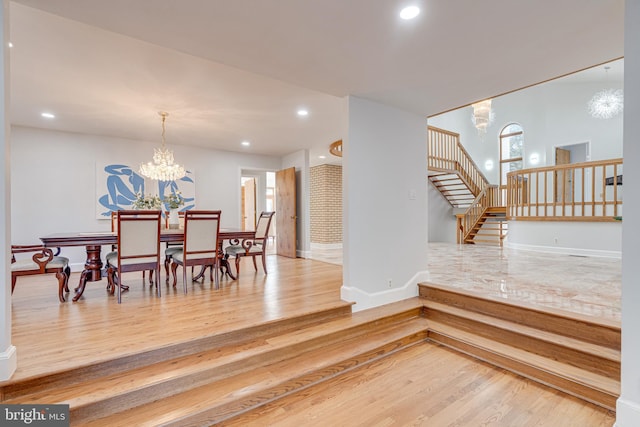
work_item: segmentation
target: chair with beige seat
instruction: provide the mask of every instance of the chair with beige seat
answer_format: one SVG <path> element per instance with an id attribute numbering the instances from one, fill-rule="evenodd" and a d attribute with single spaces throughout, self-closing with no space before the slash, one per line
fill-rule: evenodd
<path id="1" fill-rule="evenodd" d="M 262 212 L 258 219 L 255 236 L 253 239 L 246 239 L 241 243 L 237 240 L 230 242 L 233 244 L 225 248 L 225 252 L 229 257 L 234 256 L 237 276 L 239 279 L 240 269 L 240 261 L 242 257 L 252 256 L 253 264 L 257 272 L 256 256 L 261 256 L 264 273 L 267 274 L 266 259 L 266 246 L 270 227 L 273 216 L 276 212 Z"/>
<path id="2" fill-rule="evenodd" d="M 158 298 L 162 293 L 158 281 L 160 266 L 160 246 L 161 210 L 122 210 L 117 212 L 117 251 L 107 255 L 107 272 L 108 286 L 112 293 L 117 286 L 118 292 L 118 303 L 121 303 L 122 289 L 128 289 L 122 282 L 122 274 L 127 272 L 152 270 L 156 272 L 155 279 L 152 283 L 156 285 Z"/>
<path id="3" fill-rule="evenodd" d="M 173 254 L 172 259 L 171 266 L 173 278 L 173 286 L 175 287 L 177 283 L 177 270 L 178 266 L 182 266 L 183 270 L 183 283 L 185 295 L 188 290 L 187 274 L 186 269 L 189 265 L 192 267 L 198 265 L 204 267 L 209 266 L 213 266 L 212 275 L 215 270 L 215 285 L 217 290 L 219 286 L 219 281 L 218 272 L 220 252 L 219 249 L 219 234 L 221 211 L 205 210 L 193 210 L 185 212 L 184 229 L 184 240 L 183 249 Z"/>
<path id="4" fill-rule="evenodd" d="M 68 281 L 70 275 L 69 258 L 54 255 L 52 249 L 39 245 L 11 245 L 12 256 L 11 261 L 11 279 L 12 283 L 11 292 L 13 293 L 16 285 L 17 277 L 21 276 L 43 274 L 55 274 L 58 281 L 58 296 L 60 302 L 65 302 L 64 292 L 69 292 Z M 27 254 L 33 253 L 32 257 L 26 257 L 23 259 L 16 259 L 15 254 Z"/>

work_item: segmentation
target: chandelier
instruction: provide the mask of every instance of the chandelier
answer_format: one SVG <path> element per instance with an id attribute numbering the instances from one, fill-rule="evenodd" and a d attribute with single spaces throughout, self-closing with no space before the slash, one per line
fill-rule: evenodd
<path id="1" fill-rule="evenodd" d="M 596 118 L 605 119 L 609 119 L 614 117 L 623 111 L 623 91 L 620 89 L 606 89 L 596 93 L 591 99 L 588 104 L 589 113 Z M 608 75 L 609 66 L 605 66 L 605 73 Z"/>
<path id="2" fill-rule="evenodd" d="M 153 162 L 148 162 L 145 164 L 141 164 L 139 170 L 140 174 L 151 179 L 161 181 L 172 181 L 177 180 L 185 176 L 186 172 L 184 168 L 178 164 L 174 164 L 174 159 L 173 152 L 165 147 L 165 121 L 168 114 L 167 112 L 159 112 L 159 114 L 162 118 L 162 144 L 160 148 L 154 149 Z"/>
<path id="3" fill-rule="evenodd" d="M 473 125 L 477 128 L 479 133 L 482 134 L 486 133 L 488 126 L 492 124 L 495 118 L 495 114 L 491 107 L 492 99 L 487 99 L 474 104 L 472 104 L 473 110 L 472 119 Z"/>

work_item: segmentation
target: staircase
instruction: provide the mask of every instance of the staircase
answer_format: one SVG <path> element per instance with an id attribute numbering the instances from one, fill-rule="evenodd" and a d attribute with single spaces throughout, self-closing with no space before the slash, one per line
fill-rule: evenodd
<path id="1" fill-rule="evenodd" d="M 460 174 L 456 173 L 440 172 L 430 171 L 428 176 L 431 183 L 454 208 L 466 208 L 470 206 L 476 196 L 472 191 L 471 187 L 463 180 Z"/>
<path id="2" fill-rule="evenodd" d="M 475 225 L 466 236 L 464 242 L 472 244 L 480 244 L 497 245 L 502 246 L 503 240 L 507 235 L 508 225 L 506 218 L 506 207 L 487 207 Z"/>
<path id="3" fill-rule="evenodd" d="M 502 245 L 507 232 L 506 209 L 502 200 L 500 189 L 496 186 L 491 186 L 487 180 L 461 144 L 459 134 L 433 127 L 428 127 L 428 133 L 429 137 L 428 176 L 430 182 L 455 209 L 465 209 L 464 215 L 455 215 L 459 218 L 456 230 L 458 243 L 481 243 Z"/>
<path id="4" fill-rule="evenodd" d="M 460 136 L 456 133 L 430 126 L 428 130 L 428 175 L 430 181 L 454 208 L 468 207 L 483 189 L 487 187 L 489 183 L 460 142 Z"/>
<path id="5" fill-rule="evenodd" d="M 467 291 L 463 293 L 458 289 L 429 283 L 420 283 L 419 295 L 424 298 L 425 314 L 429 325 L 428 339 L 439 343 L 614 411 L 620 391 L 620 325 L 567 312 L 520 303 L 516 306 L 513 302 L 496 298 L 489 298 Z"/>
<path id="6" fill-rule="evenodd" d="M 426 339 L 428 322 L 422 315 L 422 300 L 417 297 L 352 314 L 350 305 L 314 312 L 187 342 L 173 344 L 167 347 L 54 373 L 47 376 L 5 386 L 0 391 L 4 404 L 17 403 L 70 404 L 71 425 L 108 426 L 157 425 L 211 425 L 229 419 L 266 403 L 323 381 Z"/>

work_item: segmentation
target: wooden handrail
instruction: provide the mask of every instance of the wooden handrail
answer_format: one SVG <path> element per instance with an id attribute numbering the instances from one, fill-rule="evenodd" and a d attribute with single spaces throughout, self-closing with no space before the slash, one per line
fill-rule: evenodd
<path id="1" fill-rule="evenodd" d="M 499 186 L 491 185 L 484 188 L 465 212 L 463 216 L 458 220 L 461 222 L 462 236 L 462 243 L 467 240 L 488 208 L 503 206 L 502 199 L 502 193 L 500 190 Z"/>
<path id="2" fill-rule="evenodd" d="M 622 214 L 622 189 L 618 187 L 621 183 L 623 159 L 612 159 L 527 169 L 511 172 L 507 175 L 507 218 L 522 220 L 602 221 L 613 221 Z"/>
<path id="3" fill-rule="evenodd" d="M 461 143 L 459 134 L 432 126 L 428 126 L 428 166 L 430 170 L 433 170 L 457 173 L 476 197 L 490 184 Z"/>

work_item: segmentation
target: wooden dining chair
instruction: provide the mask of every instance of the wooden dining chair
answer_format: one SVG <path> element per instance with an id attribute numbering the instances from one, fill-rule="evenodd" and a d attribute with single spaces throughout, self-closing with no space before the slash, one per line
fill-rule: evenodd
<path id="1" fill-rule="evenodd" d="M 111 232 L 117 232 L 117 211 L 111 211 Z M 164 227 L 169 229 L 169 211 L 164 211 Z M 153 270 L 149 270 L 149 285 L 153 284 Z M 111 251 L 115 252 L 117 249 L 117 245 L 112 245 Z M 146 277 L 146 271 L 142 271 L 143 281 Z M 108 255 L 106 256 L 112 259 L 115 259 L 113 255 Z M 167 270 L 167 277 L 168 275 L 168 268 Z M 167 284 L 168 282 L 168 276 L 167 278 Z"/>
<path id="2" fill-rule="evenodd" d="M 58 281 L 58 296 L 60 302 L 65 302 L 64 292 L 69 292 L 68 282 L 71 271 L 70 271 L 68 258 L 55 255 L 52 250 L 41 245 L 12 245 L 11 248 L 12 255 L 11 260 L 11 293 L 13 294 L 16 285 L 17 277 L 21 276 L 43 274 L 55 274 Z M 22 259 L 16 259 L 16 254 L 26 254 L 33 253 L 32 257 L 26 257 Z"/>
<path id="3" fill-rule="evenodd" d="M 173 286 L 175 287 L 177 283 L 177 270 L 178 266 L 182 266 L 183 270 L 183 277 L 184 293 L 186 294 L 188 290 L 187 274 L 186 269 L 189 266 L 202 266 L 203 268 L 207 266 L 213 266 L 212 273 L 215 271 L 215 285 L 217 290 L 219 287 L 219 278 L 218 273 L 219 259 L 221 254 L 219 250 L 219 234 L 221 211 L 192 210 L 185 213 L 183 250 L 175 253 L 172 256 L 171 268 L 173 277 Z"/>
<path id="4" fill-rule="evenodd" d="M 156 279 L 151 283 L 157 287 L 157 296 L 161 297 L 161 289 L 158 285 L 158 281 L 160 266 L 160 245 L 161 211 L 149 210 L 122 210 L 117 212 L 117 251 L 107 254 L 107 273 L 108 285 L 111 292 L 117 287 L 118 291 L 118 303 L 121 303 L 122 289 L 128 289 L 122 282 L 122 274 L 127 272 L 153 270 L 156 274 Z"/>
<path id="5" fill-rule="evenodd" d="M 240 265 L 240 261 L 242 257 L 252 256 L 255 271 L 257 271 L 256 257 L 260 256 L 262 260 L 263 270 L 267 275 L 266 258 L 266 245 L 268 241 L 268 236 L 273 216 L 276 212 L 262 212 L 258 219 L 255 236 L 253 239 L 246 239 L 241 242 L 238 240 L 231 241 L 231 245 L 225 248 L 225 253 L 230 257 L 235 257 L 235 261 L 237 277 L 239 277 Z"/>

